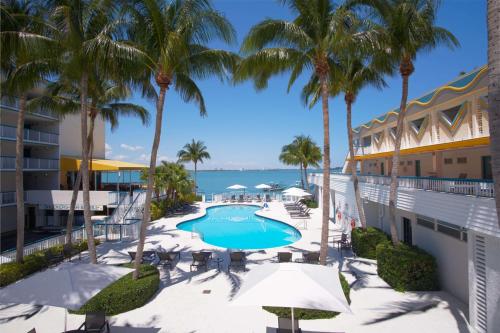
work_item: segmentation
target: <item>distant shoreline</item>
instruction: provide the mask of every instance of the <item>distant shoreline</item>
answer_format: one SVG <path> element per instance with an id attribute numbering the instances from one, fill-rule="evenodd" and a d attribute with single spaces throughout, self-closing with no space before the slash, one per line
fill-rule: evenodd
<path id="1" fill-rule="evenodd" d="M 300 171 L 300 169 L 298 168 L 272 168 L 268 169 L 210 169 L 198 170 L 198 172 L 205 172 L 222 171 L 226 171 L 231 172 L 238 171 L 242 172 L 249 171 Z M 322 172 L 322 169 L 308 169 L 308 173 L 311 172 Z M 342 167 L 337 167 L 329 169 L 332 171 L 342 169 Z M 195 171 L 192 169 L 188 169 L 188 171 Z"/>

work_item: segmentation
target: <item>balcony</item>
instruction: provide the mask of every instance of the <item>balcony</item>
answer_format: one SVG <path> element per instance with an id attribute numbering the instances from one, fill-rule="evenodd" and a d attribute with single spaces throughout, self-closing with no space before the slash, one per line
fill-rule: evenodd
<path id="1" fill-rule="evenodd" d="M 23 170 L 28 171 L 59 170 L 59 159 L 32 158 L 24 157 L 24 165 Z M 15 157 L 1 156 L 0 159 L 0 166 L 2 171 L 15 171 Z"/>
<path id="2" fill-rule="evenodd" d="M 16 203 L 16 192 L 14 191 L 11 191 L 7 192 L 0 192 L 0 206 L 8 206 L 15 205 Z"/>
<path id="3" fill-rule="evenodd" d="M 51 110 L 38 109 L 33 111 L 27 112 L 27 115 L 32 115 L 53 120 L 58 120 L 59 118 L 58 114 L 55 112 Z M 0 108 L 2 109 L 6 109 L 10 111 L 18 112 L 18 99 L 14 99 L 16 100 L 14 102 L 9 100 L 5 97 L 3 97 L 0 101 Z"/>
<path id="4" fill-rule="evenodd" d="M 59 135 L 57 134 L 40 131 L 29 129 L 24 129 L 24 139 L 26 143 L 46 144 L 53 145 L 59 145 Z M 0 138 L 10 140 L 16 140 L 16 127 L 3 125 L 0 125 Z"/>

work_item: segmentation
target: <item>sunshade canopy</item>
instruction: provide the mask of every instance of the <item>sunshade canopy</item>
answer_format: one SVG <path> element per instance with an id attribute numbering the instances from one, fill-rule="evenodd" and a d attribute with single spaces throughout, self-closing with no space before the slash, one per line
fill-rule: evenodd
<path id="1" fill-rule="evenodd" d="M 43 271 L 0 289 L 0 302 L 3 304 L 22 304 L 45 305 L 65 308 L 68 309 L 78 309 L 83 305 L 91 298 L 111 283 L 134 270 L 110 265 L 96 264 L 83 264 L 63 263 L 54 268 Z"/>
<path id="2" fill-rule="evenodd" d="M 146 165 L 115 160 L 99 159 L 92 159 L 92 171 L 106 171 L 137 170 L 141 170 L 147 167 Z M 78 171 L 80 167 L 81 160 L 73 157 L 62 157 L 60 161 L 61 166 L 61 171 Z"/>
<path id="3" fill-rule="evenodd" d="M 272 187 L 270 185 L 264 184 L 260 184 L 254 187 L 257 189 L 271 189 Z"/>
<path id="4" fill-rule="evenodd" d="M 227 188 L 227 189 L 236 190 L 246 189 L 247 187 L 242 185 L 236 184 L 228 187 Z"/>
<path id="5" fill-rule="evenodd" d="M 292 196 L 300 197 L 311 196 L 311 194 L 299 188 L 293 187 L 283 191 L 282 194 Z"/>
<path id="6" fill-rule="evenodd" d="M 340 283 L 338 270 L 332 267 L 299 263 L 268 263 L 253 268 L 243 280 L 242 286 L 236 295 L 232 303 L 233 305 L 250 306 L 269 306 L 313 309 L 352 313 L 344 294 Z"/>

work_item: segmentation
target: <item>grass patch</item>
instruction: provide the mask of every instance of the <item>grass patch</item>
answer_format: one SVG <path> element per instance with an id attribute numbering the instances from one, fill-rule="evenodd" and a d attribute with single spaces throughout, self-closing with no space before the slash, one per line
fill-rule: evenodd
<path id="1" fill-rule="evenodd" d="M 339 313 L 330 311 L 308 309 L 294 308 L 294 318 L 300 320 L 324 319 L 328 319 L 333 318 Z M 281 318 L 291 318 L 291 308 L 283 307 L 270 307 L 264 306 L 263 309 L 267 311 L 276 315 Z M 350 288 L 348 283 L 344 276 L 340 272 L 339 275 L 340 281 L 345 297 L 350 305 Z"/>
<path id="2" fill-rule="evenodd" d="M 146 304 L 158 290 L 160 281 L 159 276 L 159 272 L 157 268 L 148 264 L 143 264 L 140 268 L 140 278 L 136 280 L 131 279 L 133 272 L 129 273 L 105 288 L 93 297 L 77 311 L 71 313 L 84 314 L 88 312 L 103 312 L 107 315 L 115 315 L 138 308 Z M 132 264 L 125 264 L 123 266 L 132 268 Z"/>

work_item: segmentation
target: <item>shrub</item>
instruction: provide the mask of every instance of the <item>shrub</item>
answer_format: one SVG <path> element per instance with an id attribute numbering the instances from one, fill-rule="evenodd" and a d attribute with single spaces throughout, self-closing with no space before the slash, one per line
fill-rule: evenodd
<path id="1" fill-rule="evenodd" d="M 365 230 L 359 228 L 353 229 L 351 235 L 353 251 L 355 252 L 357 256 L 372 259 L 376 259 L 376 248 L 378 244 L 385 242 L 390 242 L 388 237 L 382 230 L 373 227 L 369 227 Z"/>
<path id="2" fill-rule="evenodd" d="M 303 202 L 308 208 L 318 208 L 318 203 L 312 199 L 304 199 Z"/>
<path id="3" fill-rule="evenodd" d="M 437 265 L 434 257 L 426 252 L 417 247 L 400 244 L 394 247 L 391 243 L 384 242 L 378 245 L 376 250 L 377 256 L 377 271 L 379 276 L 387 282 L 390 286 L 399 291 L 430 291 L 439 290 L 439 283 L 438 278 Z"/>
<path id="4" fill-rule="evenodd" d="M 140 266 L 140 278 L 136 280 L 132 279 L 132 272 L 124 276 L 120 279 L 109 285 L 93 297 L 77 311 L 73 312 L 79 314 L 84 314 L 88 312 L 103 312 L 107 315 L 114 315 L 135 309 L 144 305 L 152 298 L 159 288 L 159 272 L 157 268 L 153 266 L 145 264 Z M 131 264 L 127 264 L 123 266 L 132 267 Z"/>
<path id="5" fill-rule="evenodd" d="M 335 317 L 339 313 L 330 311 L 308 309 L 294 308 L 294 318 L 299 320 L 318 319 L 329 319 Z M 266 306 L 262 308 L 267 311 L 276 315 L 281 318 L 291 318 L 291 309 L 286 307 L 266 307 Z M 350 288 L 348 283 L 344 276 L 340 272 L 339 275 L 340 281 L 345 297 L 350 305 Z"/>
<path id="6" fill-rule="evenodd" d="M 165 217 L 166 214 L 167 204 L 166 200 L 162 200 L 158 202 L 152 202 L 151 205 L 151 219 L 154 220 L 161 219 L 159 218 Z"/>

